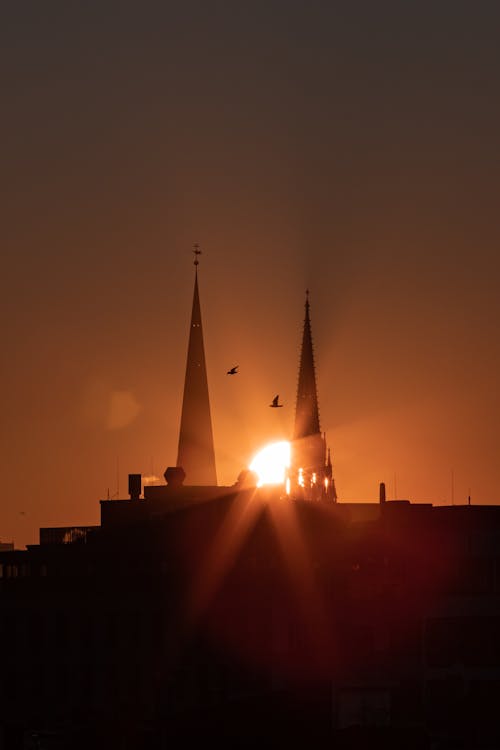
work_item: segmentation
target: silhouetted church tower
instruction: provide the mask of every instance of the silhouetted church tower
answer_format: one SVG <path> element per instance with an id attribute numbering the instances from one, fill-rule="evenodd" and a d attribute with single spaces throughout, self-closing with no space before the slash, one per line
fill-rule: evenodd
<path id="1" fill-rule="evenodd" d="M 296 482 L 304 488 L 305 495 L 311 499 L 328 499 L 336 502 L 337 498 L 329 449 L 327 454 L 325 435 L 321 435 L 312 338 L 309 308 L 308 290 L 306 291 L 305 314 L 300 361 L 296 408 L 292 448 L 292 470 Z"/>
<path id="2" fill-rule="evenodd" d="M 184 469 L 186 476 L 186 485 L 208 485 L 212 486 L 217 484 L 213 438 L 205 358 L 197 273 L 198 267 L 198 256 L 202 253 L 195 244 L 195 281 L 184 390 L 179 439 L 177 465 Z"/>

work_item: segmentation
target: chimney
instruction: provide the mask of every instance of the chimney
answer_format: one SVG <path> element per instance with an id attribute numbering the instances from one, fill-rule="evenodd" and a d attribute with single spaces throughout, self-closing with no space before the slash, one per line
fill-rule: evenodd
<path id="1" fill-rule="evenodd" d="M 386 492 L 385 483 L 381 482 L 379 486 L 379 503 L 381 504 L 385 504 L 386 500 Z"/>
<path id="2" fill-rule="evenodd" d="M 141 488 L 142 478 L 141 474 L 128 474 L 128 489 L 131 500 L 139 500 L 141 492 Z"/>

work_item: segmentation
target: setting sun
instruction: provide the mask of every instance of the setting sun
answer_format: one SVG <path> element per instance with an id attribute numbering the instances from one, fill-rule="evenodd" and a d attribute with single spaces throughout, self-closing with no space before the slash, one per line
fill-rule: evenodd
<path id="1" fill-rule="evenodd" d="M 285 481 L 286 470 L 290 465 L 290 444 L 287 440 L 268 445 L 255 455 L 249 467 L 253 471 L 257 474 L 259 479 L 258 486 L 273 484 L 283 484 Z"/>

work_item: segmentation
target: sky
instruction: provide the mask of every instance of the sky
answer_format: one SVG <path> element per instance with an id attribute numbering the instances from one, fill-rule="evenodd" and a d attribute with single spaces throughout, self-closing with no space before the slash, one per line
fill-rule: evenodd
<path id="1" fill-rule="evenodd" d="M 262 445 L 291 435 L 306 291 L 309 287 L 322 429 L 328 434 L 339 500 L 377 500 L 379 481 L 386 481 L 388 497 L 440 503 L 499 503 L 500 345 L 499 254 L 500 10 L 497 2 L 330 0 L 95 2 L 25 0 L 0 7 L 2 293 L 1 298 L 2 394 L 0 539 L 21 546 L 38 541 L 38 527 L 99 523 L 99 498 L 126 496 L 128 472 L 161 477 L 166 467 L 175 464 L 193 285 L 192 245 L 198 241 L 202 249 L 199 277 L 218 479 L 230 485 Z M 286 407 L 271 411 L 267 405 L 277 392 Z M 239 376 L 227 378 L 227 368 L 239 364 Z"/>

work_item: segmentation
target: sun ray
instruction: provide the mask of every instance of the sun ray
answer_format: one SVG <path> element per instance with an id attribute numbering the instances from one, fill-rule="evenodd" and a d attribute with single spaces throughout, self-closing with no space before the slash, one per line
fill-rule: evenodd
<path id="1" fill-rule="evenodd" d="M 284 500 L 269 506 L 271 516 L 280 547 L 291 578 L 291 587 L 299 606 L 296 614 L 300 617 L 308 639 L 308 653 L 313 653 L 317 664 L 320 664 L 331 650 L 332 636 L 328 626 L 328 618 L 310 551 L 307 547 L 299 524 L 297 504 L 293 501 Z"/>
<path id="2" fill-rule="evenodd" d="M 208 606 L 230 567 L 233 563 L 248 534 L 255 523 L 261 510 L 261 504 L 255 502 L 256 488 L 239 492 L 232 502 L 224 518 L 218 531 L 208 549 L 206 557 L 199 566 L 200 573 L 193 583 L 186 606 L 188 622 L 193 626 Z"/>

